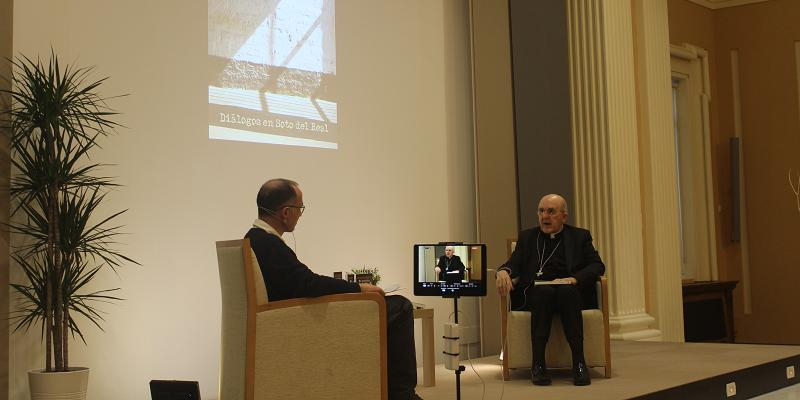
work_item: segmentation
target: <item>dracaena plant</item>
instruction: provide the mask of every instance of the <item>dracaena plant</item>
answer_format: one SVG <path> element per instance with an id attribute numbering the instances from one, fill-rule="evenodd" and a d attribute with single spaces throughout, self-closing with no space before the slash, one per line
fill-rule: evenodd
<path id="1" fill-rule="evenodd" d="M 11 90 L 3 91 L 10 103 L 2 113 L 3 126 L 8 134 L 13 169 L 10 184 L 12 215 L 8 228 L 14 236 L 11 258 L 24 272 L 25 281 L 10 284 L 21 297 L 10 314 L 14 331 L 28 331 L 33 327 L 41 327 L 41 336 L 45 343 L 45 371 L 69 371 L 69 337 L 78 337 L 86 343 L 79 323 L 85 321 L 102 329 L 103 312 L 97 308 L 100 304 L 120 300 L 114 293 L 120 288 L 94 289 L 90 283 L 103 268 L 116 269 L 124 264 L 136 262 L 115 250 L 120 229 L 116 219 L 124 210 L 105 216 L 98 215 L 98 210 L 111 187 L 118 186 L 109 178 L 99 174 L 104 165 L 90 161 L 90 152 L 98 147 L 98 140 L 113 133 L 119 125 L 111 119 L 118 113 L 107 107 L 106 99 L 97 93 L 105 79 L 95 80 L 89 78 L 92 69 L 60 64 L 53 50 L 47 63 L 21 56 L 12 60 Z"/>

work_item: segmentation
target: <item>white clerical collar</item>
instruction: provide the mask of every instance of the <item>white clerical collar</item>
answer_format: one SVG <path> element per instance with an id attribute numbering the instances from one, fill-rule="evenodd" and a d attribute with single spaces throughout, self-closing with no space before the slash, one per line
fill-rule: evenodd
<path id="1" fill-rule="evenodd" d="M 561 228 L 558 232 L 552 233 L 549 234 L 550 239 L 554 239 L 563 232 L 564 227 L 563 224 Z"/>
<path id="2" fill-rule="evenodd" d="M 278 231 L 265 221 L 260 219 L 256 219 L 253 223 L 253 227 L 261 229 L 265 231 L 270 234 L 274 235 L 280 238 L 285 241 L 282 236 L 282 235 L 278 233 Z"/>

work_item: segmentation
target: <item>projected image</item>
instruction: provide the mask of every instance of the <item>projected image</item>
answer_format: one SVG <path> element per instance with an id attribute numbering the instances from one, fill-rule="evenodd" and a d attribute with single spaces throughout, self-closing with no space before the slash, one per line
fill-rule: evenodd
<path id="1" fill-rule="evenodd" d="M 337 104 L 333 89 L 336 71 L 335 20 L 335 0 L 208 0 L 208 50 L 210 70 L 208 88 L 209 138 L 215 139 L 337 149 Z"/>

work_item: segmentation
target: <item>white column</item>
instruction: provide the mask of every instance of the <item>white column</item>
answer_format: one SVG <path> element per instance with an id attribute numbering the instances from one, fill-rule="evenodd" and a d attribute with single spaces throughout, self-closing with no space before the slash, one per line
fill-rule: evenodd
<path id="1" fill-rule="evenodd" d="M 669 33 L 668 26 L 667 0 L 633 0 L 633 14 L 637 75 L 639 129 L 642 176 L 643 213 L 645 222 L 644 236 L 648 311 L 656 320 L 656 326 L 662 333 L 662 339 L 670 341 L 684 341 L 682 304 L 679 209 L 679 196 L 677 190 L 675 136 L 673 124 Z"/>
<path id="2" fill-rule="evenodd" d="M 610 286 L 609 300 L 612 339 L 660 339 L 661 332 L 653 328 L 654 318 L 646 312 L 642 223 L 642 207 L 637 130 L 637 113 L 631 1 L 568 0 L 568 19 L 574 163 L 577 223 L 592 230 L 598 250 L 606 263 Z"/>

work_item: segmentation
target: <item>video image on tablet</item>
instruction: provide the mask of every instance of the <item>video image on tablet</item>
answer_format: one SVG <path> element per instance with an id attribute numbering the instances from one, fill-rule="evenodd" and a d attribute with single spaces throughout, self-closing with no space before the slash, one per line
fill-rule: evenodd
<path id="1" fill-rule="evenodd" d="M 486 249 L 484 244 L 453 244 L 444 243 L 440 244 L 414 244 L 414 294 L 420 296 L 442 296 L 446 297 L 463 296 L 484 296 L 486 292 Z"/>

